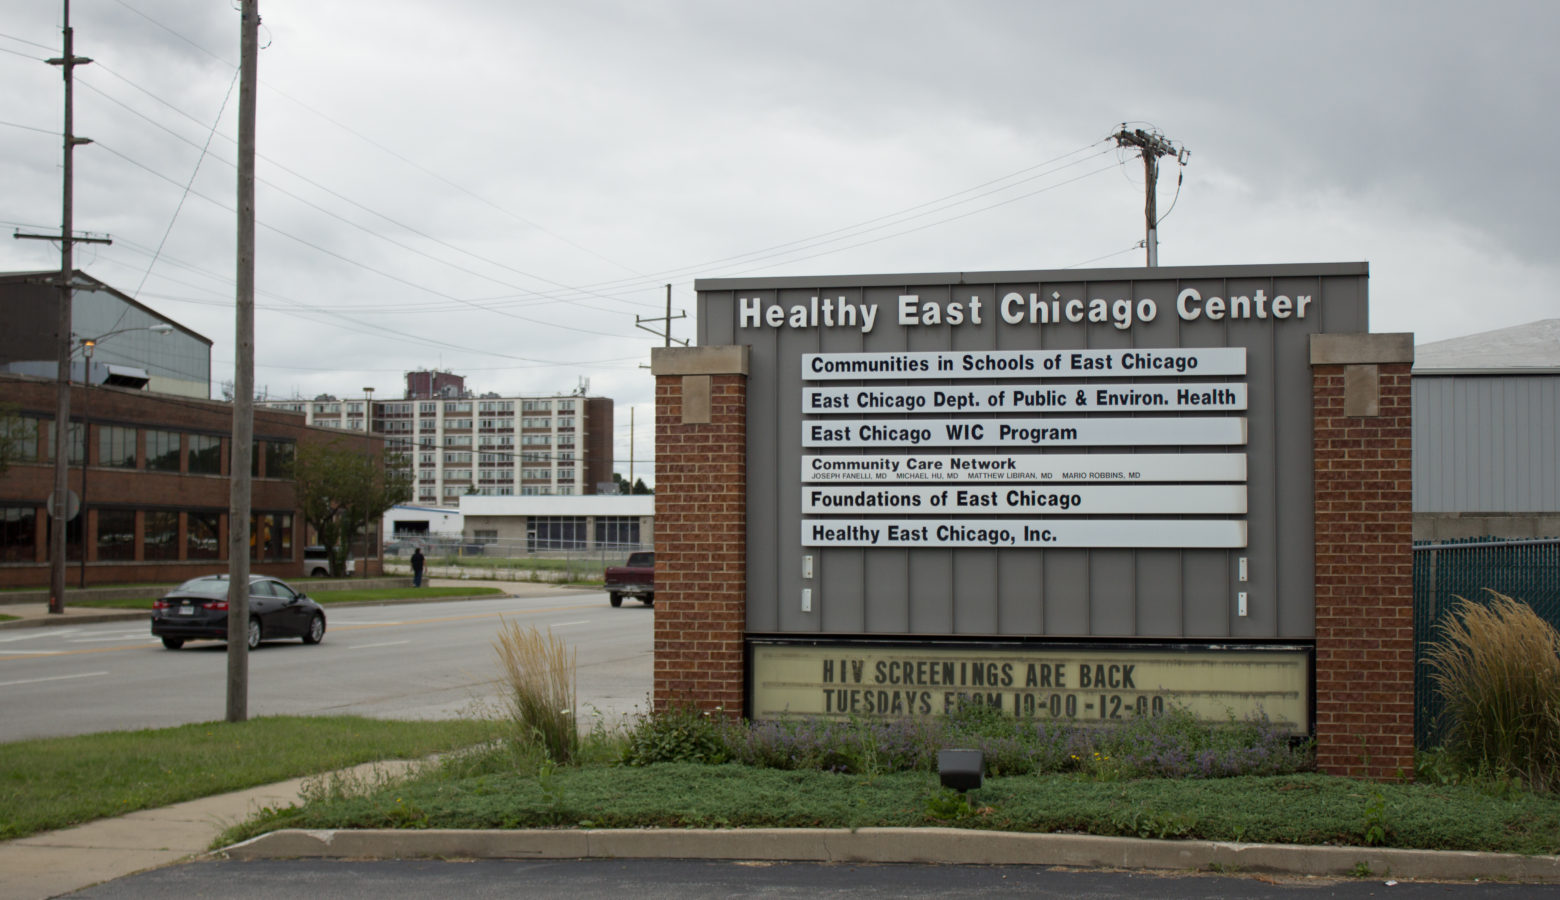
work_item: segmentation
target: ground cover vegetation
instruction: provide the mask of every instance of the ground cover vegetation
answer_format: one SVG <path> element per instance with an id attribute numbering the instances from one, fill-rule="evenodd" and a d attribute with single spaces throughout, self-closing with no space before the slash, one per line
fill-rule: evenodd
<path id="1" fill-rule="evenodd" d="M 341 715 L 337 717 L 265 717 L 239 723 L 213 722 L 176 727 L 0 743 L 0 839 L 9 839 L 107 817 L 385 759 L 417 759 L 494 740 L 502 733 L 501 723 L 475 718 L 450 721 L 391 721 Z"/>
<path id="2" fill-rule="evenodd" d="M 954 826 L 1024 832 L 1068 832 L 1140 837 L 1547 853 L 1560 852 L 1560 797 L 1528 789 L 1518 782 L 1459 769 L 1450 753 L 1428 755 L 1419 779 L 1380 784 L 1312 773 L 1310 746 L 1292 741 L 1262 719 L 1201 723 L 1182 710 L 1106 728 L 1017 720 L 974 704 L 941 719 L 899 721 L 798 719 L 749 723 L 681 707 L 614 721 L 574 722 L 572 663 L 555 643 L 509 624 L 497 643 L 510 721 L 504 740 L 442 761 L 401 782 L 373 785 L 320 781 L 302 805 L 269 810 L 228 832 L 222 841 L 240 840 L 275 828 L 522 828 Z M 984 752 L 987 781 L 964 797 L 939 786 L 935 753 L 946 747 L 978 748 Z"/>

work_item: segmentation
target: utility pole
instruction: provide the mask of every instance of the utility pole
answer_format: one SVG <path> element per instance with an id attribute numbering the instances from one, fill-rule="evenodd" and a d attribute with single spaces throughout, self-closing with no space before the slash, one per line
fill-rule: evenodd
<path id="1" fill-rule="evenodd" d="M 673 319 L 686 318 L 686 312 L 681 312 L 676 316 L 671 315 L 672 285 L 666 283 L 666 314 L 661 317 L 641 317 L 636 315 L 636 327 L 640 328 L 658 336 L 662 336 L 665 341 L 664 346 L 670 347 L 674 340 L 670 336 L 670 324 Z M 644 322 L 664 322 L 665 333 L 645 326 Z M 676 343 L 687 347 L 688 340 L 677 340 Z"/>
<path id="2" fill-rule="evenodd" d="M 1156 194 L 1159 157 L 1173 156 L 1183 168 L 1189 159 L 1189 150 L 1177 148 L 1161 134 L 1147 132 L 1142 129 L 1127 130 L 1124 122 L 1122 129 L 1113 136 L 1119 147 L 1134 147 L 1138 149 L 1144 164 L 1146 200 L 1145 206 L 1147 267 L 1158 267 L 1157 227 L 1158 221 Z"/>
<path id="3" fill-rule="evenodd" d="M 230 483 L 229 540 L 229 593 L 227 659 L 227 722 L 247 721 L 250 545 L 249 547 L 252 479 L 254 375 L 254 330 L 256 98 L 259 10 L 257 0 L 242 0 L 240 96 L 238 121 L 236 307 L 235 345 L 236 352 Z"/>
<path id="4" fill-rule="evenodd" d="M 75 145 L 91 143 L 90 139 L 77 137 L 73 128 L 73 71 L 75 66 L 89 64 L 93 60 L 73 54 L 73 30 L 70 26 L 69 0 L 63 0 L 63 52 L 61 57 L 47 60 L 47 64 L 61 66 L 64 86 L 62 226 L 60 236 L 16 233 L 16 239 L 60 240 L 61 244 L 56 352 L 58 361 L 55 430 L 54 488 L 50 510 L 50 584 L 48 610 L 49 614 L 63 614 L 66 576 L 66 524 L 70 517 L 68 475 L 70 396 L 71 388 L 73 247 L 75 242 L 110 243 L 105 239 L 75 238 L 73 232 L 73 152 Z M 82 555 L 86 557 L 84 521 Z"/>

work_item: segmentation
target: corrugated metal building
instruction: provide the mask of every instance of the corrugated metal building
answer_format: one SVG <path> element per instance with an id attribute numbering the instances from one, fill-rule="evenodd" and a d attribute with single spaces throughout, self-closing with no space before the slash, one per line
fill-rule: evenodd
<path id="1" fill-rule="evenodd" d="M 1415 540 L 1440 540 L 1485 536 L 1520 538 L 1560 536 L 1560 319 L 1549 320 L 1417 346 L 1413 386 L 1413 496 Z"/>

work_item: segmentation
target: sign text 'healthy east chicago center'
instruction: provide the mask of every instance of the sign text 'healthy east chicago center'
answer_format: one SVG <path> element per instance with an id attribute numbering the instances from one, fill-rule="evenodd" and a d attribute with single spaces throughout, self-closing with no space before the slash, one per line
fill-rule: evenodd
<path id="1" fill-rule="evenodd" d="M 1122 331 L 1136 324 L 1155 321 L 1159 314 L 1159 302 L 1149 299 L 1064 297 L 1059 291 L 1048 294 L 1011 292 L 1004 294 L 995 304 L 996 321 L 1009 325 L 1086 324 L 1109 324 Z M 807 301 L 787 303 L 759 296 L 738 296 L 737 319 L 739 328 L 857 328 L 863 333 L 871 332 L 880 318 L 878 302 L 850 300 L 846 295 L 811 297 Z M 1203 296 L 1196 288 L 1185 288 L 1178 293 L 1173 307 L 1181 321 L 1213 320 L 1305 319 L 1314 300 L 1310 294 L 1268 296 L 1260 288 L 1249 295 Z M 917 294 L 899 295 L 895 305 L 896 321 L 899 326 L 983 325 L 989 317 L 985 299 L 973 294 L 966 300 L 924 300 Z"/>

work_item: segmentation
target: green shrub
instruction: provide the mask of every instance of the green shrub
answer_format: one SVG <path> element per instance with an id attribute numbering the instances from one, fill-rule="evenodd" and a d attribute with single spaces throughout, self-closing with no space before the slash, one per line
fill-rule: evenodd
<path id="1" fill-rule="evenodd" d="M 677 705 L 649 713 L 629 735 L 623 759 L 626 765 L 639 766 L 671 762 L 691 762 L 719 764 L 730 759 L 722 720 L 709 713 L 684 705 Z"/>
<path id="2" fill-rule="evenodd" d="M 1463 599 L 1442 628 L 1443 638 L 1429 646 L 1427 656 L 1433 684 L 1445 699 L 1449 726 L 1446 751 L 1469 774 L 1517 778 L 1530 789 L 1548 792 L 1560 787 L 1560 633 L 1524 603 L 1491 590 L 1492 600 L 1487 606 Z"/>
<path id="3" fill-rule="evenodd" d="M 562 640 L 551 635 L 542 635 L 534 626 L 523 629 L 516 623 L 501 621 L 498 638 L 494 643 L 505 688 L 503 703 L 515 729 L 513 739 L 522 745 L 535 744 L 555 763 L 566 764 L 574 760 L 580 746 L 575 714 L 575 652 L 567 649 Z"/>

